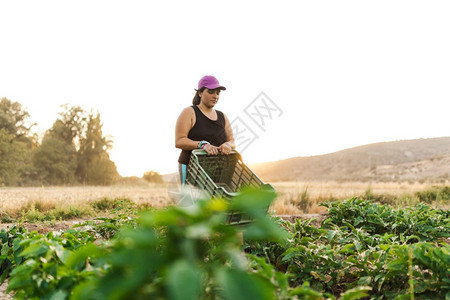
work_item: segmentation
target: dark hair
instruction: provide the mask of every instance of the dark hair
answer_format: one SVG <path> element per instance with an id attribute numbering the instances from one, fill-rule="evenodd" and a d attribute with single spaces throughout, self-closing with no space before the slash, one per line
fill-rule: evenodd
<path id="1" fill-rule="evenodd" d="M 205 89 L 205 87 L 203 87 L 198 90 L 196 90 L 196 92 L 192 101 L 193 106 L 194 105 L 196 105 L 200 104 L 201 99 L 199 95 L 199 93 L 203 92 Z"/>

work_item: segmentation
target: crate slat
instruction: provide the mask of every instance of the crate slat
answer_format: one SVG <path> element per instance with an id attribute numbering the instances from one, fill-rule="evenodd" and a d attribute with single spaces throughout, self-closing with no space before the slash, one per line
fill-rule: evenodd
<path id="1" fill-rule="evenodd" d="M 274 190 L 270 184 L 266 184 L 249 168 L 243 162 L 239 153 L 235 151 L 228 155 L 207 156 L 205 150 L 193 150 L 187 170 L 186 183 L 206 192 L 209 197 L 218 197 L 230 200 L 239 193 L 241 189 L 247 186 Z M 229 214 L 227 218 L 227 224 L 233 224 L 240 225 L 251 222 L 251 218 L 247 215 L 239 212 L 234 211 Z"/>

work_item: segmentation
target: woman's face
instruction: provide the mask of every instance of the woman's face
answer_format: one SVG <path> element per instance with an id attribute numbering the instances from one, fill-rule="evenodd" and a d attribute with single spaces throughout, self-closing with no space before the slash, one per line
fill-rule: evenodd
<path id="1" fill-rule="evenodd" d="M 213 89 L 211 90 L 206 88 L 200 93 L 201 101 L 202 103 L 209 108 L 210 108 L 214 107 L 217 102 L 218 102 L 221 90 L 222 89 Z"/>

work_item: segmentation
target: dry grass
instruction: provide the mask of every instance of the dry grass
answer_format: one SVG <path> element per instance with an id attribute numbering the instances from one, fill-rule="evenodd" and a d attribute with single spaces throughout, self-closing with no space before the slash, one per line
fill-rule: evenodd
<path id="1" fill-rule="evenodd" d="M 319 203 L 330 200 L 345 199 L 362 195 L 369 189 L 375 194 L 387 194 L 396 196 L 400 196 L 424 190 L 430 187 L 431 185 L 415 183 L 398 183 L 394 182 L 386 183 L 340 182 L 328 181 L 330 182 L 278 182 L 272 184 L 276 190 L 278 194 L 276 201 L 272 204 L 271 209 L 275 214 L 282 215 L 293 215 L 307 213 L 323 213 L 327 210 L 323 207 L 319 206 Z"/>
<path id="2" fill-rule="evenodd" d="M 141 206 L 160 208 L 172 204 L 169 194 L 173 187 L 167 184 L 150 185 L 98 187 L 87 186 L 71 187 L 41 187 L 0 188 L 0 215 L 6 213 L 10 216 L 17 217 L 21 212 L 34 209 L 44 213 L 52 209 L 62 209 L 75 208 L 83 211 L 92 210 L 91 202 L 106 198 L 127 198 Z M 307 213 L 324 213 L 326 208 L 319 206 L 320 202 L 336 199 L 345 199 L 362 195 L 369 189 L 373 194 L 388 194 L 398 196 L 424 190 L 431 186 L 425 184 L 393 183 L 376 183 L 370 184 L 366 183 L 350 182 L 339 183 L 335 182 L 281 182 L 272 184 L 279 195 L 272 205 L 270 211 L 278 215 L 295 215 Z"/>
<path id="3" fill-rule="evenodd" d="M 149 185 L 147 186 L 140 186 L 136 187 L 130 186 L 122 186 L 100 187 L 89 186 L 67 187 L 40 187 L 0 188 L 0 211 L 5 212 L 12 216 L 17 216 L 21 210 L 33 208 L 39 211 L 47 211 L 51 209 L 58 209 L 71 207 L 84 208 L 88 207 L 92 201 L 99 200 L 103 198 L 127 198 L 139 205 L 149 206 L 158 208 L 167 206 L 169 202 L 168 191 L 167 185 Z"/>

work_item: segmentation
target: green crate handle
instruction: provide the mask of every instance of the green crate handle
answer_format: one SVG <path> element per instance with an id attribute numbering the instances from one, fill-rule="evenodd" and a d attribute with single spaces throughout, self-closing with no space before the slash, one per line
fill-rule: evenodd
<path id="1" fill-rule="evenodd" d="M 198 156 L 199 155 L 203 155 L 203 156 L 207 155 L 207 152 L 205 150 L 201 149 L 196 149 L 192 150 L 192 152 L 193 153 Z M 234 150 L 233 150 L 229 153 L 231 154 L 235 154 L 239 157 L 237 158 L 242 161 L 242 157 L 240 153 L 238 151 Z M 219 152 L 218 156 L 219 155 L 224 155 Z"/>

